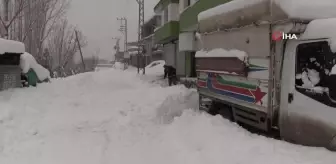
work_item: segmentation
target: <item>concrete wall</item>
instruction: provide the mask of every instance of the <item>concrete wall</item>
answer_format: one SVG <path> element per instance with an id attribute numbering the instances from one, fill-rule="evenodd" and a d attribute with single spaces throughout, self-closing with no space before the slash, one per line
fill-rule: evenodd
<path id="1" fill-rule="evenodd" d="M 168 22 L 171 21 L 178 21 L 179 19 L 179 4 L 173 3 L 172 3 L 168 5 L 168 15 L 169 13 L 168 18 Z"/>
<path id="2" fill-rule="evenodd" d="M 160 60 L 163 60 L 163 54 L 153 54 L 151 58 L 152 63 L 154 61 Z"/>
<path id="3" fill-rule="evenodd" d="M 179 49 L 180 53 L 182 51 L 196 51 L 197 49 L 196 45 L 197 46 L 196 42 L 195 33 L 193 32 L 183 32 L 185 33 L 180 33 L 179 38 Z"/>
<path id="4" fill-rule="evenodd" d="M 173 21 L 178 21 L 179 19 L 179 4 L 177 3 L 170 3 L 166 8 L 157 14 L 157 15 L 161 17 L 162 18 L 158 18 L 156 19 L 161 20 L 161 24 L 157 26 L 162 26 L 168 22 Z M 165 18 L 168 18 L 166 21 Z"/>

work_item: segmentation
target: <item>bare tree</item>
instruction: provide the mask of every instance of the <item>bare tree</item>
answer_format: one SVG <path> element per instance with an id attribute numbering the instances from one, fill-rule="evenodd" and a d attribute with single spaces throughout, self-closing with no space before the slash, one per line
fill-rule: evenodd
<path id="1" fill-rule="evenodd" d="M 0 0 L 4 2 L 5 15 L 0 15 L 0 24 L 3 28 L 5 32 L 5 36 L 10 39 L 18 40 L 25 43 L 26 47 L 26 51 L 32 54 L 40 64 L 47 68 L 50 72 L 54 72 L 55 67 L 59 70 L 65 68 L 69 62 L 73 60 L 73 57 L 78 50 L 78 46 L 76 46 L 74 31 L 75 27 L 69 24 L 67 20 L 64 17 L 70 5 L 70 0 Z M 82 32 L 78 31 L 80 43 L 80 47 L 84 47 L 88 44 Z M 54 62 L 58 59 L 57 63 Z"/>
<path id="2" fill-rule="evenodd" d="M 46 43 L 45 44 L 46 39 L 50 36 L 50 34 L 54 28 L 53 27 L 58 23 L 56 22 L 62 21 L 61 18 L 63 17 L 67 10 L 69 6 L 70 2 L 67 0 L 48 0 L 47 2 L 43 2 L 46 0 L 41 0 L 39 1 L 44 1 L 40 3 L 43 12 L 44 10 L 46 14 L 43 21 L 36 27 L 40 28 L 37 30 L 40 32 L 39 37 L 36 44 L 37 44 L 37 55 L 40 56 L 42 52 L 43 47 Z"/>
<path id="3" fill-rule="evenodd" d="M 0 23 L 5 31 L 4 37 L 11 39 L 18 40 L 25 43 L 27 52 L 29 52 L 33 55 L 38 58 L 42 58 L 43 52 L 44 54 L 45 41 L 49 36 L 53 27 L 65 14 L 67 10 L 70 5 L 70 0 L 3 0 L 4 6 L 4 15 L 0 17 Z"/>
<path id="4" fill-rule="evenodd" d="M 0 16 L 0 21 L 5 31 L 5 37 L 8 38 L 9 36 L 9 30 L 11 26 L 14 22 L 21 14 L 26 7 L 27 7 L 29 3 L 26 3 L 29 1 L 22 0 L 18 0 L 14 1 L 10 0 L 3 0 L 4 10 L 4 15 L 2 16 Z M 13 2 L 14 2 L 16 7 L 13 8 Z M 11 11 L 14 9 L 16 11 Z"/>
<path id="5" fill-rule="evenodd" d="M 53 69 L 60 70 L 64 69 L 66 68 L 68 63 L 73 60 L 74 55 L 78 52 L 78 48 L 75 36 L 75 27 L 69 24 L 67 19 L 62 19 L 61 21 L 56 24 L 55 25 L 51 33 L 50 34 L 50 38 L 48 39 L 47 46 L 51 52 L 54 59 L 58 59 L 58 61 L 53 63 L 57 66 Z M 87 41 L 82 32 L 78 30 L 78 35 L 81 47 L 85 47 L 87 45 Z"/>

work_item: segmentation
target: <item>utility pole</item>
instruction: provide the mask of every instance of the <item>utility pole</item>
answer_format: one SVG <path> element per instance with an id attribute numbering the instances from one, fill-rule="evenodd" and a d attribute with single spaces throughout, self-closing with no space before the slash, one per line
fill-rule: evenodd
<path id="1" fill-rule="evenodd" d="M 85 73 L 86 69 L 86 68 L 83 56 L 81 47 L 80 42 L 78 37 L 78 33 L 77 30 L 75 30 L 75 34 L 79 49 L 80 53 L 83 66 L 84 70 Z"/>
<path id="2" fill-rule="evenodd" d="M 120 50 L 120 45 L 119 44 L 120 38 L 118 37 L 112 37 L 113 40 L 117 40 L 116 41 L 114 48 L 116 52 L 115 53 L 115 59 L 114 59 L 116 62 L 116 54 L 119 54 Z"/>
<path id="3" fill-rule="evenodd" d="M 118 19 L 121 23 L 119 31 L 123 33 L 124 35 L 124 54 L 127 54 L 128 53 L 128 49 L 127 42 L 128 41 L 127 36 L 128 38 L 127 33 L 128 35 L 127 19 L 124 17 L 120 18 L 117 18 L 117 21 Z M 124 65 L 128 64 L 128 58 L 126 59 L 124 56 L 124 60 L 125 60 L 127 61 L 124 61 Z M 125 67 L 126 69 L 126 66 Z"/>
<path id="4" fill-rule="evenodd" d="M 144 24 L 144 0 L 136 0 L 139 6 L 138 21 L 138 55 L 137 59 L 138 67 L 138 75 L 140 71 L 140 56 L 142 60 L 144 56 L 143 51 L 144 48 L 142 43 L 141 42 L 143 30 L 142 28 Z M 145 65 L 143 62 L 143 69 L 142 67 L 143 73 L 144 75 L 145 73 Z M 142 61 L 144 61 L 143 59 Z"/>
<path id="5" fill-rule="evenodd" d="M 117 52 L 119 52 L 120 48 L 119 43 L 120 38 L 118 37 L 112 37 L 113 40 L 117 40 L 116 41 L 114 48 L 116 51 Z"/>

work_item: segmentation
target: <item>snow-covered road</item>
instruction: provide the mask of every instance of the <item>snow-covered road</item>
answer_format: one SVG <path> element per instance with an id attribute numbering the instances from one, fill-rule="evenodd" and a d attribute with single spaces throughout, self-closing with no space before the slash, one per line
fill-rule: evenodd
<path id="1" fill-rule="evenodd" d="M 197 92 L 180 86 L 170 87 L 162 87 L 157 84 L 151 84 L 136 76 L 135 71 L 124 71 L 110 69 L 92 73 L 87 73 L 55 81 L 50 84 L 43 84 L 35 88 L 18 89 L 0 92 L 0 164 L 336 164 L 336 154 L 321 148 L 309 148 L 267 138 L 250 133 L 224 119 L 197 112 Z"/>

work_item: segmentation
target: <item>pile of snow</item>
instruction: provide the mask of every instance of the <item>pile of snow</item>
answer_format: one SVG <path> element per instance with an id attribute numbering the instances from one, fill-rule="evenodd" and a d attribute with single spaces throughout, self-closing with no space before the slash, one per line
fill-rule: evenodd
<path id="1" fill-rule="evenodd" d="M 336 52 L 336 15 L 335 18 L 323 19 L 319 19 L 311 21 L 307 26 L 306 30 L 305 31 L 299 38 L 303 40 L 310 39 L 329 38 L 330 40 L 329 45 L 330 43 L 330 47 L 333 52 Z"/>
<path id="2" fill-rule="evenodd" d="M 119 69 L 124 69 L 124 64 L 120 62 L 116 62 L 115 61 L 114 68 Z"/>
<path id="3" fill-rule="evenodd" d="M 212 50 L 211 50 L 207 52 L 207 51 L 202 50 L 197 52 L 196 53 L 195 57 L 199 58 L 206 57 L 236 57 L 240 60 L 245 62 L 246 61 L 248 56 L 246 52 L 238 50 L 226 50 L 221 48 L 217 48 Z"/>
<path id="4" fill-rule="evenodd" d="M 0 92 L 0 162 L 6 164 L 132 164 L 239 164 L 335 164 L 336 154 L 321 148 L 311 148 L 297 145 L 252 134 L 232 123 L 218 116 L 214 117 L 197 111 L 197 100 L 195 92 L 177 86 L 166 88 L 156 85 L 151 85 L 140 80 L 134 72 L 111 69 L 105 71 L 84 73 L 66 78 L 54 80 L 50 85 L 41 84 L 39 88 L 29 88 Z M 169 124 L 161 124 L 156 121 L 163 117 Z"/>
<path id="5" fill-rule="evenodd" d="M 40 81 L 42 81 L 46 79 L 50 79 L 50 73 L 49 71 L 39 64 L 37 62 L 34 57 L 30 54 L 26 52 L 25 52 L 21 55 L 20 62 L 20 66 L 22 70 L 23 73 L 28 73 L 29 70 L 32 69 L 34 70 L 37 75 L 37 76 Z"/>
<path id="6" fill-rule="evenodd" d="M 3 54 L 7 52 L 8 53 L 24 53 L 25 51 L 25 45 L 21 42 L 10 40 L 0 38 L 0 54 Z"/>
<path id="7" fill-rule="evenodd" d="M 306 147 L 294 145 L 280 141 L 249 133 L 243 129 L 227 120 L 224 119 L 219 116 L 212 117 L 204 113 L 197 113 L 191 110 L 187 110 L 181 117 L 175 119 L 174 121 L 165 133 L 165 139 L 171 142 L 167 142 L 167 146 L 172 147 L 174 151 L 178 153 L 179 159 L 185 159 L 179 163 L 192 164 L 206 164 L 210 163 L 223 164 L 282 164 L 286 163 L 297 164 L 320 164 L 333 163 L 336 158 L 335 153 L 329 152 L 327 156 L 327 150 L 315 150 Z"/>
<path id="8" fill-rule="evenodd" d="M 196 90 L 189 90 L 183 87 L 180 88 L 183 92 L 172 95 L 166 98 L 166 99 L 162 104 L 157 110 L 157 118 L 160 124 L 161 123 L 166 124 L 171 123 L 174 119 L 175 118 L 181 116 L 185 110 L 190 109 L 197 109 L 198 107 L 198 94 Z"/>
<path id="9" fill-rule="evenodd" d="M 328 18 L 332 18 L 336 17 L 336 4 L 334 0 L 322 0 L 318 1 L 298 0 L 234 0 L 215 7 L 202 12 L 198 16 L 199 21 L 208 19 L 212 17 L 223 15 L 236 11 L 253 6 L 258 4 L 267 2 L 270 3 L 272 2 L 279 6 L 290 18 L 303 19 L 309 19 Z"/>

